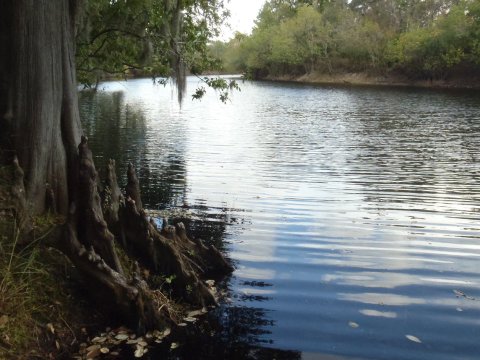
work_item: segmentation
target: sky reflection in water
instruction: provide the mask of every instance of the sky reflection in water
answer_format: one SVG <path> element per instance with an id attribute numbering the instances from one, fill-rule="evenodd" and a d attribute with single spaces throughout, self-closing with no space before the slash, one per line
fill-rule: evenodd
<path id="1" fill-rule="evenodd" d="M 231 103 L 223 105 L 213 95 L 192 103 L 188 97 L 180 109 L 170 88 L 154 87 L 149 80 L 103 83 L 105 93 L 81 95 L 82 119 L 99 167 L 110 157 L 116 158 L 119 172 L 123 174 L 128 161 L 133 162 L 139 171 L 146 205 L 151 209 L 173 209 L 189 218 L 188 227 L 197 235 L 220 246 L 224 244 L 237 269 L 229 283 L 231 302 L 220 309 L 224 355 L 239 343 L 294 351 L 282 355 L 307 359 L 323 354 L 372 359 L 473 359 L 479 354 L 480 318 L 480 235 L 479 214 L 480 96 L 474 93 L 402 89 L 319 87 L 293 84 L 243 83 Z M 407 340 L 406 335 L 419 337 L 421 344 Z M 190 79 L 190 91 L 196 87 L 196 80 Z"/>

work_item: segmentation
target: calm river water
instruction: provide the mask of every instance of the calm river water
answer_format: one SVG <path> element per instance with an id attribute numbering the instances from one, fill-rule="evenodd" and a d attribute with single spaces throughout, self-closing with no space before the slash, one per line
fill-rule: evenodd
<path id="1" fill-rule="evenodd" d="M 189 94 L 180 109 L 171 87 L 153 86 L 150 80 L 102 83 L 102 93 L 80 95 L 83 124 L 100 169 L 108 158 L 114 158 L 122 174 L 128 161 L 135 163 L 142 183 L 145 207 L 154 210 L 168 209 L 186 218 L 190 232 L 223 248 L 237 268 L 225 285 L 228 300 L 216 311 L 216 323 L 204 334 L 184 341 L 176 356 L 187 358 L 340 359 L 478 359 L 480 355 L 480 93 L 399 88 L 335 87 L 246 81 L 228 104 L 222 104 L 213 92 L 200 101 L 191 101 Z M 199 85 L 197 79 L 190 78 L 189 92 Z M 194 358 L 188 350 L 194 348 Z"/>

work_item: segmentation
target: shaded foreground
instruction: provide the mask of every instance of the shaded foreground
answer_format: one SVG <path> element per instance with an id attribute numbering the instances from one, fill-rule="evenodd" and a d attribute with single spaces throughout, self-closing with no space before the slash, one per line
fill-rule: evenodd
<path id="1" fill-rule="evenodd" d="M 216 298 L 211 288 L 203 281 L 207 278 L 219 278 L 234 270 L 214 246 L 206 247 L 200 239 L 190 240 L 187 236 L 185 227 L 181 222 L 171 227 L 164 218 L 161 230 L 146 214 L 142 207 L 138 180 L 132 165 L 128 170 L 128 181 L 124 196 L 117 183 L 114 162 L 108 163 L 107 176 L 104 183 L 100 183 L 85 136 L 84 136 L 79 146 L 78 171 L 78 200 L 72 204 L 67 219 L 56 216 L 56 225 L 50 230 L 48 245 L 56 248 L 68 257 L 82 279 L 89 296 L 94 300 L 98 308 L 106 317 L 126 325 L 138 334 L 168 329 L 175 326 L 182 318 L 182 310 L 177 311 L 170 303 L 170 297 L 185 304 L 184 307 L 204 308 L 216 304 Z M 8 174 L 8 186 L 3 186 L 2 199 L 2 216 L 11 215 L 22 231 L 15 240 L 19 250 L 36 245 L 34 219 L 30 216 L 25 195 L 23 172 L 15 157 L 11 166 L 2 166 Z M 56 214 L 54 194 L 50 191 L 47 195 L 47 205 L 50 214 Z M 4 339 L 4 348 L 9 348 L 8 339 Z M 1 316 L 5 309 L 0 308 Z"/>

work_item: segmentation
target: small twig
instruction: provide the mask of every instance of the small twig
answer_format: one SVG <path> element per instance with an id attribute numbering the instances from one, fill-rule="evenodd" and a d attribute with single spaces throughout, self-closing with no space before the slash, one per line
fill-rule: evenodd
<path id="1" fill-rule="evenodd" d="M 60 318 L 66 326 L 70 331 L 74 338 L 74 342 L 78 340 L 77 339 L 76 336 L 74 332 L 67 322 L 59 312 L 59 316 Z"/>

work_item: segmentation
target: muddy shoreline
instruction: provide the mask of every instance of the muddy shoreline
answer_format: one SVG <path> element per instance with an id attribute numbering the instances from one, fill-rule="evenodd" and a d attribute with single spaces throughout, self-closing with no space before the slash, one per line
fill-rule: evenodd
<path id="1" fill-rule="evenodd" d="M 392 74 L 382 75 L 373 75 L 361 72 L 351 73 L 325 74 L 316 72 L 302 75 L 295 75 L 267 76 L 260 79 L 261 80 L 288 82 L 293 82 L 323 85 L 351 85 L 388 86 L 394 86 L 413 87 L 439 89 L 480 89 L 480 78 L 476 75 L 467 77 L 467 75 L 457 76 L 452 76 L 451 78 L 440 80 L 413 80 L 401 75 Z"/>

